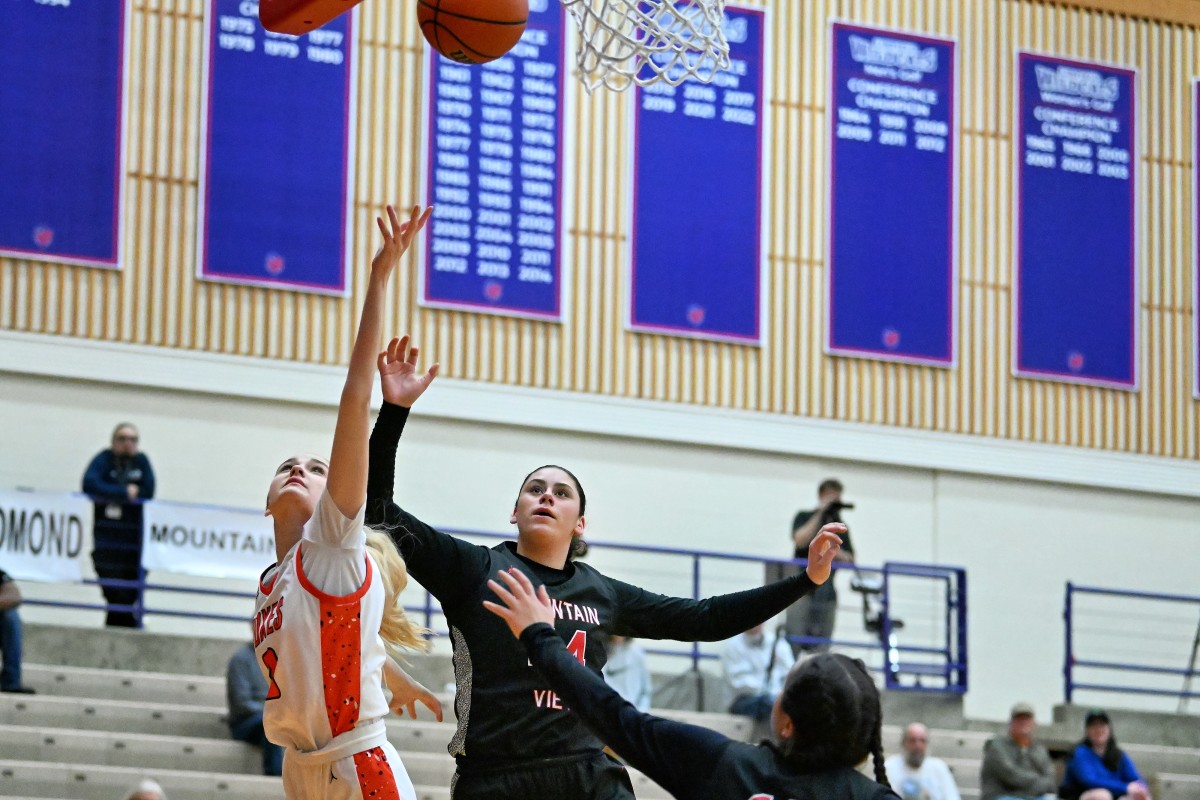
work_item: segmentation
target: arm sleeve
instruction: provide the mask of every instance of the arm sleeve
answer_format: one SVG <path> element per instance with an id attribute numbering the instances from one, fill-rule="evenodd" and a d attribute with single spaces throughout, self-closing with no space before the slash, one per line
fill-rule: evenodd
<path id="1" fill-rule="evenodd" d="M 744 646 L 737 639 L 733 639 L 722 653 L 721 660 L 726 680 L 735 697 L 757 694 L 762 688 L 764 676 L 758 673 Z"/>
<path id="2" fill-rule="evenodd" d="M 442 533 L 408 513 L 393 501 L 396 456 L 399 440 L 409 413 L 407 408 L 384 402 L 369 440 L 369 462 L 365 521 L 368 526 L 387 533 L 396 544 L 411 575 L 444 604 L 454 602 L 469 587 L 480 585 L 486 578 L 490 566 L 486 548 L 464 542 Z"/>
<path id="3" fill-rule="evenodd" d="M 567 651 L 562 640 L 549 624 L 540 623 L 527 627 L 520 636 L 532 663 L 550 686 L 601 740 L 636 768 L 644 773 L 678 799 L 703 798 L 710 789 L 711 778 L 721 757 L 732 741 L 728 738 L 708 729 L 664 719 L 640 712 Z"/>
<path id="4" fill-rule="evenodd" d="M 943 762 L 938 762 L 939 767 L 938 771 L 940 780 L 941 787 L 940 798 L 943 800 L 961 800 L 961 796 L 953 776 L 948 766 Z"/>
<path id="5" fill-rule="evenodd" d="M 1101 759 L 1089 748 L 1081 746 L 1076 749 L 1072 762 L 1074 775 L 1084 789 L 1108 789 L 1116 798 L 1126 793 L 1128 781 L 1123 782 L 1105 768 Z"/>
<path id="6" fill-rule="evenodd" d="M 1120 767 L 1120 776 L 1126 785 L 1133 782 L 1140 782 L 1145 783 L 1128 754 L 1123 752 Z"/>
<path id="7" fill-rule="evenodd" d="M 1004 747 L 993 741 L 988 741 L 985 745 L 982 772 L 995 778 L 1008 792 L 1025 793 L 1034 793 L 1053 792 L 1054 788 L 1040 788 L 1046 783 L 1041 773 L 1024 767 L 1015 762 Z M 1050 783 L 1054 783 L 1051 776 Z"/>
<path id="8" fill-rule="evenodd" d="M 92 459 L 84 474 L 82 488 L 86 494 L 108 498 L 126 499 L 126 490 L 124 486 L 107 480 L 104 476 L 105 467 L 107 462 L 106 453 L 102 452 Z"/>
<path id="9" fill-rule="evenodd" d="M 731 638 L 775 616 L 815 587 L 805 571 L 797 575 L 754 589 L 699 600 L 669 597 L 649 592 L 621 581 L 607 579 L 615 594 L 618 605 L 612 633 L 643 638 L 688 641 L 719 641 Z"/>
<path id="10" fill-rule="evenodd" d="M 155 474 L 148 458 L 143 454 L 139 454 L 139 458 L 142 463 L 143 475 L 139 488 L 139 499 L 144 500 L 148 500 L 153 499 L 155 492 L 156 485 Z"/>
<path id="11" fill-rule="evenodd" d="M 799 511 L 794 518 L 792 526 L 792 534 L 794 535 L 796 530 L 800 529 L 812 516 L 812 511 Z"/>

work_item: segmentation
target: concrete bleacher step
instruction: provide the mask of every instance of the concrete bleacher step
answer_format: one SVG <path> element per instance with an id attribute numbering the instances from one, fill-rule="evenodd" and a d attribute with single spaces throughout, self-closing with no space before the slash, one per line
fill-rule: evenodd
<path id="1" fill-rule="evenodd" d="M 225 708 L 128 701 L 34 695 L 0 694 L 0 724 L 33 727 L 71 728 L 83 730 L 111 730 L 146 734 L 185 735 L 218 739 L 228 738 L 229 732 L 224 720 Z"/>
<path id="2" fill-rule="evenodd" d="M 215 798 L 233 800 L 283 800 L 282 780 L 263 776 L 161 769 L 156 767 L 122 767 L 95 765 L 80 766 L 75 764 L 43 761 L 0 759 L 0 796 L 26 796 L 40 798 L 68 798 L 72 800 L 109 800 L 127 795 L 141 780 L 148 778 L 156 780 L 173 800 L 203 800 Z"/>
<path id="3" fill-rule="evenodd" d="M 1200 796 L 1200 774 L 1188 774 L 1158 773 L 1157 778 L 1159 793 L 1153 796 L 1158 800 L 1197 800 Z M 1200 765 L 1193 765 L 1193 769 L 1200 770 Z"/>
<path id="4" fill-rule="evenodd" d="M 39 693 L 54 696 L 90 697 L 112 700 L 125 700 L 224 707 L 226 703 L 225 677 L 218 677 L 82 667 L 60 666 L 25 663 L 22 670 L 24 682 L 37 689 Z"/>

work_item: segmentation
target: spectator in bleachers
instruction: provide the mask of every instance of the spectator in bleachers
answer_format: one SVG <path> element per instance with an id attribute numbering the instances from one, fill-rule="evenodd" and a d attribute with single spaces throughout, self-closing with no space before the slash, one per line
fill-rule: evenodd
<path id="1" fill-rule="evenodd" d="M 647 666 L 645 651 L 630 637 L 615 635 L 609 638 L 608 659 L 602 671 L 605 681 L 625 699 L 631 703 L 640 711 L 645 712 L 650 708 L 652 693 L 651 677 Z"/>
<path id="2" fill-rule="evenodd" d="M 750 717 L 759 723 L 769 719 L 776 699 L 782 690 L 787 675 L 795 660 L 791 649 L 781 631 L 772 638 L 764 634 L 763 625 L 759 624 L 728 641 L 722 656 L 722 663 L 725 680 L 733 699 L 728 708 L 731 713 Z"/>
<path id="3" fill-rule="evenodd" d="M 167 795 L 159 784 L 155 781 L 151 779 L 145 779 L 140 782 L 137 787 L 125 800 L 167 800 Z"/>
<path id="4" fill-rule="evenodd" d="M 269 741 L 265 735 L 263 723 L 263 709 L 268 686 L 257 659 L 252 642 L 247 642 L 232 655 L 226 668 L 228 721 L 232 738 L 250 743 L 262 749 L 262 768 L 265 775 L 282 776 L 283 748 Z"/>
<path id="5" fill-rule="evenodd" d="M 139 432 L 133 424 L 124 422 L 117 425 L 112 434 L 111 447 L 97 454 L 88 465 L 83 478 L 83 491 L 95 501 L 93 565 L 100 579 L 141 580 L 145 574 L 141 567 L 142 527 L 142 501 L 152 499 L 155 491 L 155 477 L 147 456 L 139 451 Z M 140 605 L 141 592 L 136 588 L 101 586 L 108 605 Z M 140 613 L 124 610 L 108 610 L 106 618 L 106 625 L 121 627 L 141 627 Z"/>
<path id="6" fill-rule="evenodd" d="M 23 599 L 16 584 L 8 574 L 0 569 L 0 659 L 2 663 L 0 670 L 0 691 L 12 693 L 33 694 L 34 690 L 23 685 L 21 673 L 23 636 L 21 620 L 17 609 Z"/>
<path id="7" fill-rule="evenodd" d="M 927 755 L 929 732 L 924 724 L 913 722 L 905 728 L 901 741 L 902 752 L 889 756 L 885 762 L 885 768 L 892 787 L 904 800 L 960 800 L 960 794 L 946 761 Z"/>
<path id="8" fill-rule="evenodd" d="M 1058 795 L 1067 800 L 1150 800 L 1148 789 L 1128 755 L 1118 747 L 1107 712 L 1097 709 L 1090 710 L 1085 719 L 1085 736 L 1075 749 L 1068 763 Z"/>
<path id="9" fill-rule="evenodd" d="M 832 638 L 837 608 L 837 595 L 835 585 L 836 571 L 830 579 L 796 603 L 789 612 L 789 632 L 795 635 L 828 639 Z M 836 479 L 826 479 L 818 486 L 818 505 L 815 509 L 799 511 L 793 520 L 792 533 L 794 548 L 793 558 L 806 558 L 808 546 L 825 524 L 842 522 L 840 514 L 843 508 L 853 508 L 842 500 L 843 484 Z M 839 534 L 843 544 L 835 560 L 846 563 L 854 563 L 854 552 L 848 530 Z M 808 652 L 822 652 L 829 649 L 828 643 L 820 644 L 802 644 L 798 649 Z"/>
<path id="10" fill-rule="evenodd" d="M 1025 703 L 1018 703 L 1011 710 L 1008 732 L 994 737 L 985 744 L 981 772 L 981 800 L 1048 800 L 1055 797 L 1056 784 L 1053 765 L 1046 748 L 1032 739 L 1036 725 L 1033 708 Z"/>

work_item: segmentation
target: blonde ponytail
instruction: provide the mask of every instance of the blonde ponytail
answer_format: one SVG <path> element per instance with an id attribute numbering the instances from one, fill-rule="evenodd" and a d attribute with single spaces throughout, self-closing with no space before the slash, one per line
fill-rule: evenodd
<path id="1" fill-rule="evenodd" d="M 416 625 L 408 618 L 399 600 L 401 593 L 408 583 L 407 567 L 391 538 L 386 534 L 368 529 L 366 535 L 366 546 L 374 560 L 385 591 L 385 606 L 379 633 L 384 642 L 394 648 L 406 648 L 416 650 L 428 650 L 426 635 L 430 632 L 422 626 Z"/>

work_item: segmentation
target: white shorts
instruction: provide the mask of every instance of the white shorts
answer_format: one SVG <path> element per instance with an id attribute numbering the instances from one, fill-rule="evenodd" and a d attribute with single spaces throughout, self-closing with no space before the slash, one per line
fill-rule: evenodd
<path id="1" fill-rule="evenodd" d="M 287 800 L 416 800 L 415 789 L 399 756 L 391 744 L 385 741 L 383 745 L 330 761 L 315 763 L 302 763 L 285 752 L 283 767 L 283 780 Z"/>

